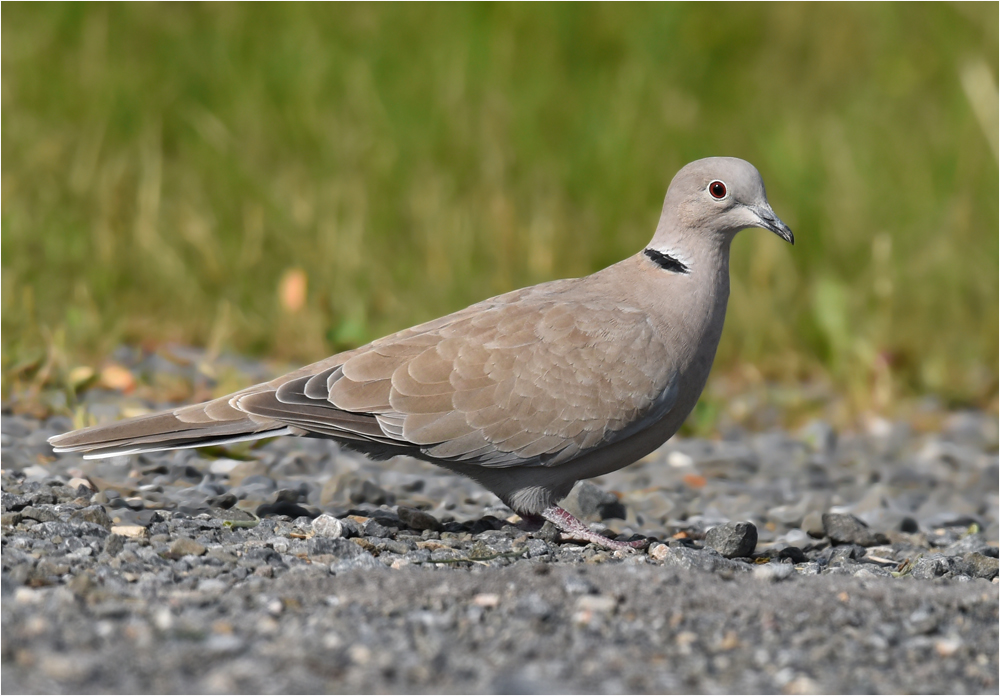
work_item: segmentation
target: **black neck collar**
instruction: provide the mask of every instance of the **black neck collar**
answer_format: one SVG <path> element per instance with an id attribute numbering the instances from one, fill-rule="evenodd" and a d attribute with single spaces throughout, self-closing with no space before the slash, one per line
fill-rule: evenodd
<path id="1" fill-rule="evenodd" d="M 686 265 L 676 258 L 665 253 L 650 248 L 646 248 L 643 253 L 661 268 L 671 272 L 685 274 L 689 273 L 689 269 Z"/>

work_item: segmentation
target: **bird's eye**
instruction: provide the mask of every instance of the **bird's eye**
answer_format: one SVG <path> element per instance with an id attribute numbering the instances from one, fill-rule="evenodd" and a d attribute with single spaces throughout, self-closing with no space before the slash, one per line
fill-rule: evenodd
<path id="1" fill-rule="evenodd" d="M 722 182 L 717 180 L 710 183 L 708 189 L 711 195 L 716 199 L 720 200 L 726 197 L 727 191 L 726 185 Z"/>

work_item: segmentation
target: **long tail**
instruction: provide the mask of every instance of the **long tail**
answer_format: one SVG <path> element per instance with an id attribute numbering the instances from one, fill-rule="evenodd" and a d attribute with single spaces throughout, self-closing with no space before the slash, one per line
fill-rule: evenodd
<path id="1" fill-rule="evenodd" d="M 220 445 L 284 435 L 301 434 L 300 430 L 276 421 L 246 413 L 232 406 L 231 401 L 236 395 L 230 395 L 213 401 L 83 429 L 52 437 L 48 440 L 56 453 L 73 452 L 84 452 L 84 459 L 96 459 L 129 454 Z"/>

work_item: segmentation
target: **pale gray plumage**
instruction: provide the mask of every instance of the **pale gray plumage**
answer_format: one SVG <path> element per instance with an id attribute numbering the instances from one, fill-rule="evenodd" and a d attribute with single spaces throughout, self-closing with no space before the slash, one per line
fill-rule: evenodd
<path id="1" fill-rule="evenodd" d="M 694 406 L 706 382 L 722 330 L 729 290 L 729 246 L 736 232 L 747 227 L 767 228 L 792 243 L 791 231 L 772 213 L 757 169 L 735 158 L 710 158 L 691 163 L 679 171 L 669 187 L 655 236 L 644 251 L 587 277 L 554 281 L 504 294 L 214 401 L 64 434 L 49 440 L 57 452 L 85 452 L 97 456 L 210 445 L 287 434 L 328 437 L 380 460 L 400 453 L 416 456 L 476 479 L 522 515 L 541 515 L 588 539 L 586 532 L 554 515 L 555 505 L 577 481 L 622 468 L 652 451 L 673 435 Z"/>

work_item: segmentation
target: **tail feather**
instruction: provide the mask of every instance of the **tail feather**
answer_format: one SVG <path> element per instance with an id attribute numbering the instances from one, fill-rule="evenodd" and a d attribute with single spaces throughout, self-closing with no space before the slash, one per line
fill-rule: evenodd
<path id="1" fill-rule="evenodd" d="M 167 444 L 130 446 L 126 443 L 121 445 L 121 449 L 117 449 L 111 445 L 94 450 L 89 450 L 82 457 L 89 460 L 144 453 L 197 448 L 232 444 L 286 435 L 294 435 L 300 432 L 290 426 L 276 430 L 271 430 L 226 438 L 212 439 L 199 439 L 188 441 L 172 441 Z M 54 452 L 59 453 L 78 451 L 68 449 L 54 448 Z"/>
<path id="2" fill-rule="evenodd" d="M 226 398 L 205 403 L 87 428 L 51 437 L 49 441 L 55 453 L 82 452 L 86 458 L 99 458 L 127 454 L 218 445 L 296 433 L 283 423 L 242 412 L 229 406 Z"/>

